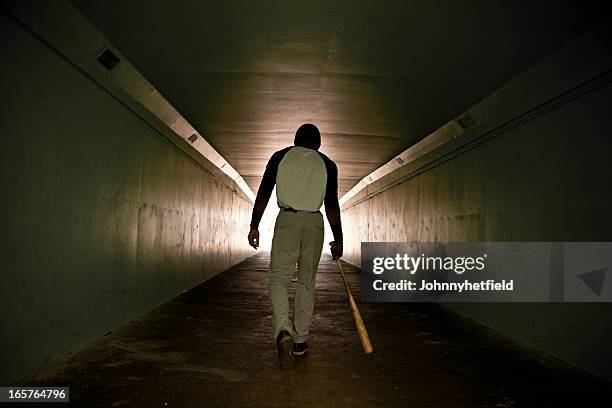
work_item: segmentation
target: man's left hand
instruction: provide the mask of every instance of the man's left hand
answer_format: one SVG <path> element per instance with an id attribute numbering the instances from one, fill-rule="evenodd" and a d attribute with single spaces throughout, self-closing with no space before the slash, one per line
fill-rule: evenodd
<path id="1" fill-rule="evenodd" d="M 255 249 L 257 249 L 259 245 L 259 233 L 258 229 L 251 229 L 248 235 L 248 239 L 249 245 L 253 247 Z"/>

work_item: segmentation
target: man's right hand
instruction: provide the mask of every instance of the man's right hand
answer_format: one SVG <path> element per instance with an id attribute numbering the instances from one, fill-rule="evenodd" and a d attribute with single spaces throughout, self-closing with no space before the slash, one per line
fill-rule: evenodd
<path id="1" fill-rule="evenodd" d="M 256 249 L 258 248 L 259 244 L 259 233 L 258 229 L 251 229 L 248 235 L 248 239 L 249 245 Z"/>
<path id="2" fill-rule="evenodd" d="M 332 256 L 334 260 L 336 260 L 343 256 L 343 243 L 339 241 L 333 241 L 329 243 Z"/>

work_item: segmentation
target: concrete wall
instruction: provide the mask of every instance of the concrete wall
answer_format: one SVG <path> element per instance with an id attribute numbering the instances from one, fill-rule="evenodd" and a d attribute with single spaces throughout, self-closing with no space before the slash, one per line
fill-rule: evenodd
<path id="1" fill-rule="evenodd" d="M 141 109 L 106 89 L 10 17 L 0 13 L 0 41 L 3 61 L 0 65 L 1 111 L 1 155 L 3 234 L 1 247 L 2 283 L 0 287 L 0 384 L 7 385 L 61 353 L 98 336 L 205 280 L 252 254 L 245 244 L 251 205 L 231 180 L 204 160 L 182 151 L 170 132 Z"/>
<path id="2" fill-rule="evenodd" d="M 612 241 L 610 209 L 612 194 L 610 151 L 612 88 L 608 80 L 593 86 L 591 90 L 578 97 L 564 101 L 562 105 L 552 104 L 528 121 L 510 126 L 497 136 L 432 167 L 424 165 L 430 160 L 426 157 L 412 169 L 414 175 L 402 178 L 395 176 L 398 184 L 393 185 L 393 174 L 347 204 L 343 212 L 343 224 L 347 235 L 346 260 L 360 264 L 359 242 L 367 241 Z M 542 304 L 536 303 L 514 304 L 457 304 L 446 305 L 460 313 L 606 379 L 612 380 L 612 307 L 608 304 Z M 513 105 L 526 107 L 522 99 L 515 98 L 497 106 Z M 543 76 L 531 84 L 548 83 Z M 473 137 L 482 132 L 476 128 Z"/>

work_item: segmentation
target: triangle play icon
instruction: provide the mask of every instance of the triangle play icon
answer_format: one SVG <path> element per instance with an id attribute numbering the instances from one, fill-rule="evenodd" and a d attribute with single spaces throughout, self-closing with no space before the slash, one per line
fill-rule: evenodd
<path id="1" fill-rule="evenodd" d="M 600 296 L 602 290 L 603 284 L 606 274 L 607 269 L 605 268 L 596 270 L 578 275 L 577 276 L 596 296 Z"/>

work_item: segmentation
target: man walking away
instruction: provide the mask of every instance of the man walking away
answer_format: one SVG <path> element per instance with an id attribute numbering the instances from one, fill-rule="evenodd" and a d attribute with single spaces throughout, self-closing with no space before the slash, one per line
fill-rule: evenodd
<path id="1" fill-rule="evenodd" d="M 304 124 L 297 129 L 293 145 L 274 153 L 267 164 L 254 205 L 248 238 L 250 245 L 257 249 L 259 242 L 259 224 L 275 184 L 278 203 L 280 210 L 275 223 L 268 277 L 269 295 L 273 311 L 274 338 L 276 342 L 281 370 L 294 366 L 294 356 L 304 356 L 308 350 L 306 341 L 314 305 L 314 294 L 315 280 L 324 240 L 324 225 L 320 209 L 323 203 L 334 238 L 330 245 L 333 259 L 342 257 L 342 231 L 337 189 L 338 185 L 337 167 L 333 161 L 318 151 L 321 144 L 320 131 L 312 124 Z M 298 268 L 298 279 L 292 320 L 289 315 L 288 287 L 297 262 Z"/>

